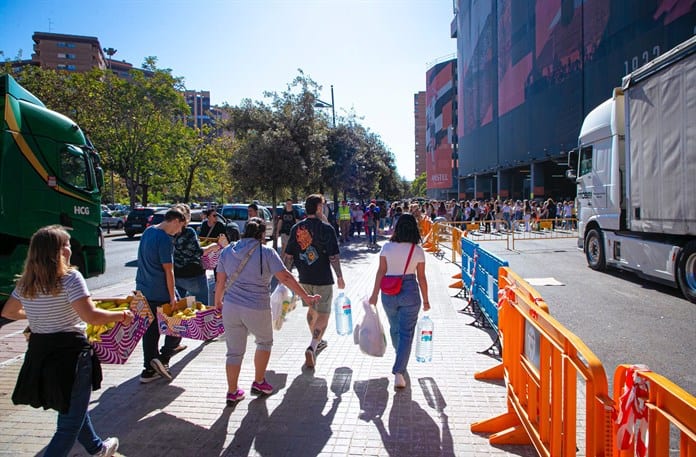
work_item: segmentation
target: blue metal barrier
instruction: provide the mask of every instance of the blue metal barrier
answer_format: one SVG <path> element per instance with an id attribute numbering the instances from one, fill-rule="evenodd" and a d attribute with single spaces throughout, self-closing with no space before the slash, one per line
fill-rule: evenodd
<path id="1" fill-rule="evenodd" d="M 479 245 L 471 241 L 465 237 L 461 237 L 462 267 L 462 281 L 464 285 L 464 289 L 468 291 L 471 289 L 474 273 L 476 255 Z"/>
<path id="2" fill-rule="evenodd" d="M 505 267 L 509 266 L 508 262 L 484 250 L 479 248 L 478 255 L 477 270 L 475 276 L 474 297 L 486 318 L 496 331 L 498 330 L 498 273 L 501 266 Z"/>
<path id="3" fill-rule="evenodd" d="M 475 317 L 475 321 L 470 324 L 482 327 L 489 326 L 493 328 L 498 336 L 498 271 L 501 266 L 510 266 L 507 262 L 481 248 L 479 244 L 473 242 L 464 237 L 461 241 L 462 247 L 462 281 L 468 293 L 469 304 L 459 312 L 467 312 Z M 494 348 L 498 349 L 496 354 L 500 354 L 499 336 L 494 342 L 484 353 L 492 353 Z M 471 307 L 471 312 L 467 311 Z"/>

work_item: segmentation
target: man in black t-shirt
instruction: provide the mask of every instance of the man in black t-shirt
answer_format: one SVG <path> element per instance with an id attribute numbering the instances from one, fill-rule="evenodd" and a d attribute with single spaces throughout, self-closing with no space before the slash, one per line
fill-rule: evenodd
<path id="1" fill-rule="evenodd" d="M 319 218 L 324 202 L 323 196 L 319 194 L 313 194 L 308 197 L 305 204 L 307 218 L 294 225 L 289 236 L 283 257 L 286 266 L 289 270 L 294 263 L 299 273 L 299 281 L 310 295 L 320 295 L 321 299 L 313 305 L 309 305 L 307 319 L 312 338 L 309 346 L 305 352 L 306 366 L 310 368 L 314 367 L 317 353 L 327 346 L 322 337 L 328 325 L 333 295 L 333 287 L 334 281 L 331 269 L 336 273 L 338 289 L 344 289 L 345 285 L 341 270 L 338 244 L 335 229 L 329 224 L 324 222 Z"/>
<path id="2" fill-rule="evenodd" d="M 226 234 L 225 225 L 219 219 L 219 214 L 214 210 L 208 210 L 205 214 L 207 219 L 203 221 L 199 229 L 199 236 L 206 238 L 213 238 L 217 239 L 220 234 Z"/>
<path id="3" fill-rule="evenodd" d="M 276 231 L 280 234 L 282 248 L 281 255 L 284 254 L 287 243 L 293 226 L 299 221 L 299 213 L 294 209 L 292 199 L 287 199 L 285 205 L 278 219 Z"/>

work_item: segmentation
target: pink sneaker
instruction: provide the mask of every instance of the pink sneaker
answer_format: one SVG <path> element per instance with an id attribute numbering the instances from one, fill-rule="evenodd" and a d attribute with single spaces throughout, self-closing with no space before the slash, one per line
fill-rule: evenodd
<path id="1" fill-rule="evenodd" d="M 252 383 L 251 392 L 254 394 L 262 394 L 269 395 L 273 393 L 273 388 L 265 379 L 260 383 L 255 381 Z"/>
<path id="2" fill-rule="evenodd" d="M 237 391 L 233 393 L 227 393 L 226 398 L 227 407 L 228 406 L 232 406 L 234 405 L 245 397 L 245 392 L 241 389 L 237 389 Z"/>

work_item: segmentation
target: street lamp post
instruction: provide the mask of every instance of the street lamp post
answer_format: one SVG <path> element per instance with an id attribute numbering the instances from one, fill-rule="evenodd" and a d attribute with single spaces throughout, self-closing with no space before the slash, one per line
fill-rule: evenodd
<path id="1" fill-rule="evenodd" d="M 332 110 L 332 125 L 335 129 L 336 125 L 335 106 L 333 85 L 331 85 L 331 102 L 330 104 L 319 99 L 316 99 L 315 103 L 315 107 L 320 108 L 329 108 L 329 106 Z"/>
<path id="2" fill-rule="evenodd" d="M 331 104 L 330 104 L 319 99 L 316 99 L 315 103 L 315 107 L 322 108 L 326 108 L 330 107 L 332 110 L 332 125 L 335 130 L 336 126 L 335 105 L 333 85 L 331 85 Z M 334 194 L 333 198 L 334 204 L 334 212 L 338 211 L 338 201 L 337 189 L 334 185 Z"/>
<path id="3" fill-rule="evenodd" d="M 110 47 L 106 48 L 103 48 L 104 53 L 108 56 L 107 67 L 110 71 L 111 67 L 111 63 L 113 56 L 117 53 L 117 49 Z M 111 168 L 110 172 L 111 176 L 111 201 L 115 206 L 115 194 L 114 187 L 115 189 L 114 180 L 114 169 L 113 162 L 114 161 L 110 160 L 111 164 Z"/>

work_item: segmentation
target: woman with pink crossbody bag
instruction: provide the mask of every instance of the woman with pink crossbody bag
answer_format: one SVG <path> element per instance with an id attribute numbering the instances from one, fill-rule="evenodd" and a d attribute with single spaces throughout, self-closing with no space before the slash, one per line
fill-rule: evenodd
<path id="1" fill-rule="evenodd" d="M 421 238 L 417 222 L 414 216 L 406 213 L 400 216 L 394 228 L 394 232 L 389 242 L 384 245 L 380 253 L 380 261 L 371 297 L 369 299 L 370 305 L 376 305 L 379 293 L 382 289 L 381 300 L 390 325 L 390 333 L 392 344 L 396 352 L 396 359 L 391 372 L 395 375 L 394 388 L 406 387 L 405 373 L 409 359 L 422 299 L 422 308 L 425 312 L 430 309 L 427 280 L 425 273 L 425 253 L 420 245 Z M 398 279 L 388 279 L 396 276 L 401 278 L 401 284 L 397 291 L 393 283 L 399 283 Z"/>

